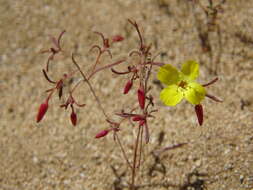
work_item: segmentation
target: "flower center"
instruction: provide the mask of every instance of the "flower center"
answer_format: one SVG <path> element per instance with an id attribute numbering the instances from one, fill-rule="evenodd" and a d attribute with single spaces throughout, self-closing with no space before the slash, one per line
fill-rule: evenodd
<path id="1" fill-rule="evenodd" d="M 188 88 L 187 87 L 187 82 L 185 81 L 180 81 L 180 84 L 179 82 L 178 86 L 184 89 Z"/>

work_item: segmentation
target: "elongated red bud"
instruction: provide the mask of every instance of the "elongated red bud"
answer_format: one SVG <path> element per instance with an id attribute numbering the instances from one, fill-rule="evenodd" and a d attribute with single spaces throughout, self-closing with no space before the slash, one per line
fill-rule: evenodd
<path id="1" fill-rule="evenodd" d="M 124 94 L 127 94 L 130 90 L 133 84 L 133 83 L 130 79 L 126 84 L 124 90 Z"/>
<path id="2" fill-rule="evenodd" d="M 75 112 L 73 110 L 70 116 L 71 121 L 74 127 L 75 125 L 76 127 L 77 121 L 77 116 Z"/>
<path id="3" fill-rule="evenodd" d="M 139 121 L 144 120 L 144 117 L 139 115 L 140 116 L 135 116 L 131 119 L 134 121 Z"/>
<path id="4" fill-rule="evenodd" d="M 116 35 L 112 37 L 112 41 L 115 42 L 119 42 L 124 40 L 124 37 L 123 37 L 119 35 Z"/>
<path id="5" fill-rule="evenodd" d="M 138 98 L 139 104 L 141 109 L 144 109 L 145 105 L 145 95 L 143 87 L 140 87 L 138 90 Z"/>
<path id="6" fill-rule="evenodd" d="M 106 136 L 108 134 L 109 130 L 103 130 L 99 132 L 95 137 L 96 138 L 100 138 Z"/>
<path id="7" fill-rule="evenodd" d="M 48 100 L 46 100 L 46 102 L 41 104 L 39 108 L 39 110 L 37 116 L 37 123 L 41 121 L 42 120 L 44 116 L 47 111 L 48 107 Z"/>
<path id="8" fill-rule="evenodd" d="M 195 110 L 198 120 L 200 127 L 203 123 L 203 108 L 201 104 L 199 104 L 195 106 Z"/>

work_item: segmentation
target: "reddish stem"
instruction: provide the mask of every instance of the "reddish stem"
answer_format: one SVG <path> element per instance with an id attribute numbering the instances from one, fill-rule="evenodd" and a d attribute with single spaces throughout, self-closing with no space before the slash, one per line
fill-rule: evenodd
<path id="1" fill-rule="evenodd" d="M 159 62 L 147 62 L 146 65 L 149 64 L 156 66 L 163 67 L 161 66 L 165 65 L 165 63 Z"/>
<path id="2" fill-rule="evenodd" d="M 139 139 L 141 132 L 141 127 L 139 127 L 138 130 L 137 138 L 136 140 L 134 152 L 133 162 L 132 175 L 131 190 L 134 190 L 135 188 L 135 184 L 136 168 L 137 152 L 138 151 Z"/>
<path id="3" fill-rule="evenodd" d="M 115 69 L 111 68 L 111 71 L 116 74 L 121 75 L 127 74 L 131 72 L 131 70 L 130 70 L 123 72 L 116 71 Z"/>
<path id="4" fill-rule="evenodd" d="M 217 102 L 224 102 L 222 100 L 212 95 L 208 94 L 205 95 L 205 96 Z"/>
<path id="5" fill-rule="evenodd" d="M 218 81 L 218 77 L 217 77 L 211 81 L 207 83 L 202 85 L 204 87 L 206 87 L 213 84 L 217 81 Z"/>
<path id="6" fill-rule="evenodd" d="M 97 69 L 92 72 L 88 77 L 87 79 L 90 80 L 91 77 L 98 72 L 103 70 L 106 69 L 110 68 L 116 65 L 123 63 L 125 60 L 124 58 L 123 60 L 121 60 L 111 64 L 105 66 Z"/>
<path id="7" fill-rule="evenodd" d="M 141 164 L 142 153 L 143 147 L 143 127 L 141 127 L 141 137 L 140 144 L 139 155 L 139 159 L 138 163 L 137 168 L 139 168 Z"/>
<path id="8" fill-rule="evenodd" d="M 134 169 L 133 168 L 128 159 L 125 151 L 119 138 L 117 134 L 115 134 L 117 142 L 119 145 L 124 158 L 127 163 L 127 164 L 130 169 Z"/>
<path id="9" fill-rule="evenodd" d="M 95 62 L 96 61 L 92 69 L 92 72 L 91 73 L 93 73 L 95 71 L 97 65 L 102 54 L 102 52 L 100 50 Z M 89 78 L 89 77 L 88 78 Z M 89 79 L 88 80 L 89 80 Z"/>
<path id="10" fill-rule="evenodd" d="M 90 89 L 90 90 L 92 93 L 95 99 L 103 113 L 104 117 L 105 116 L 108 120 L 109 118 L 106 113 L 101 103 L 94 90 L 88 79 L 87 79 L 85 75 L 78 64 L 77 63 L 74 58 L 74 56 L 72 53 L 72 60 L 75 65 L 81 74 L 84 80 L 88 85 Z"/>
<path id="11" fill-rule="evenodd" d="M 140 49 L 142 50 L 144 46 L 143 41 L 142 35 L 141 34 L 137 23 L 135 22 L 137 21 L 133 21 L 129 19 L 128 20 L 135 28 L 138 34 L 140 42 Z"/>
<path id="12" fill-rule="evenodd" d="M 45 70 L 43 69 L 42 71 L 44 75 L 44 76 L 48 82 L 55 84 L 56 82 L 51 80 L 48 76 Z"/>

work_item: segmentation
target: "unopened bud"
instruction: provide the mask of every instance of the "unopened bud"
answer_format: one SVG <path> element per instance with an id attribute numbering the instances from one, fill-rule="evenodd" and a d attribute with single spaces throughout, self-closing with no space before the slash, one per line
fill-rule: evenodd
<path id="1" fill-rule="evenodd" d="M 48 100 L 46 100 L 46 102 L 41 104 L 37 115 L 37 122 L 40 122 L 43 118 L 46 112 L 47 112 L 48 106 Z"/>
<path id="2" fill-rule="evenodd" d="M 137 115 L 139 116 L 135 116 L 131 119 L 134 121 L 139 121 L 144 120 L 143 116 Z"/>
<path id="3" fill-rule="evenodd" d="M 96 138 L 100 138 L 106 136 L 108 134 L 109 130 L 103 130 L 99 132 L 95 137 Z"/>
<path id="4" fill-rule="evenodd" d="M 75 125 L 76 127 L 77 120 L 77 116 L 75 112 L 73 110 L 70 116 L 71 121 L 74 127 Z"/>
<path id="5" fill-rule="evenodd" d="M 124 94 L 127 94 L 130 90 L 133 84 L 133 83 L 130 79 L 126 84 L 124 90 Z"/>
<path id="6" fill-rule="evenodd" d="M 203 123 L 203 108 L 201 104 L 199 104 L 195 106 L 195 110 L 198 120 L 200 127 Z"/>
<path id="7" fill-rule="evenodd" d="M 143 108 L 144 110 L 145 104 L 145 95 L 143 87 L 140 87 L 138 90 L 138 98 L 139 104 L 142 110 Z"/>
<path id="8" fill-rule="evenodd" d="M 123 37 L 119 35 L 116 35 L 112 37 L 112 41 L 115 42 L 119 42 L 124 40 L 124 37 Z"/>

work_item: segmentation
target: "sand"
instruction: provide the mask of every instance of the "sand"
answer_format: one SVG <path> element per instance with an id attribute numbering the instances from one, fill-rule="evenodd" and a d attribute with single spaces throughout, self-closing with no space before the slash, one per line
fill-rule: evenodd
<path id="1" fill-rule="evenodd" d="M 138 46 L 138 39 L 136 33 L 126 19 L 135 19 L 139 25 L 147 43 L 154 44 L 152 51 L 161 54 L 156 60 L 179 67 L 186 60 L 194 59 L 200 62 L 200 82 L 205 83 L 218 76 L 220 80 L 209 88 L 208 92 L 223 99 L 223 103 L 217 103 L 207 99 L 203 102 L 205 117 L 203 126 L 198 125 L 192 105 L 184 101 L 175 107 L 166 107 L 159 100 L 160 85 L 153 84 L 152 94 L 155 98 L 156 108 L 160 111 L 155 114 L 156 118 L 150 121 L 151 141 L 144 149 L 144 161 L 138 173 L 137 183 L 140 189 L 199 190 L 253 190 L 253 71 L 253 36 L 253 0 L 229 0 L 223 6 L 224 12 L 218 15 L 216 26 L 220 27 L 220 35 L 216 28 L 208 33 L 209 44 L 203 46 L 200 36 L 204 37 L 207 30 L 207 19 L 202 9 L 191 1 L 181 0 L 103 0 L 44 1 L 30 0 L 1 0 L 0 5 L 0 120 L 0 190 L 9 190 L 123 190 L 130 178 L 130 171 L 127 167 L 118 146 L 114 142 L 111 134 L 102 139 L 94 139 L 96 133 L 109 126 L 86 85 L 82 85 L 76 96 L 78 102 L 87 104 L 84 108 L 78 110 L 78 125 L 74 128 L 69 121 L 70 110 L 65 111 L 59 107 L 60 102 L 55 96 L 50 102 L 48 112 L 42 122 L 36 124 L 36 116 L 39 105 L 47 98 L 45 91 L 53 86 L 46 81 L 41 71 L 45 66 L 48 55 L 38 53 L 43 49 L 51 48 L 50 35 L 57 36 L 61 31 L 66 30 L 62 41 L 63 49 L 67 52 L 56 57 L 49 74 L 53 78 L 57 79 L 65 72 L 75 69 L 69 56 L 72 51 L 79 55 L 76 57 L 83 70 L 88 69 L 94 61 L 94 52 L 89 54 L 89 47 L 102 41 L 93 31 L 98 31 L 110 36 L 119 34 L 125 37 L 124 41 L 113 48 L 113 60 L 105 56 L 103 59 L 105 64 L 121 59 Z M 127 97 L 121 93 L 128 76 L 115 76 L 108 70 L 96 75 L 91 81 L 107 112 L 111 115 L 123 108 L 128 109 L 137 102 L 134 89 Z M 136 129 L 126 123 L 119 133 L 128 155 L 132 156 L 133 137 L 136 133 Z M 188 143 L 184 146 L 164 152 L 156 157 L 152 152 L 177 143 Z M 155 81 L 157 69 L 152 74 Z M 203 6 L 208 3 L 203 0 Z"/>

